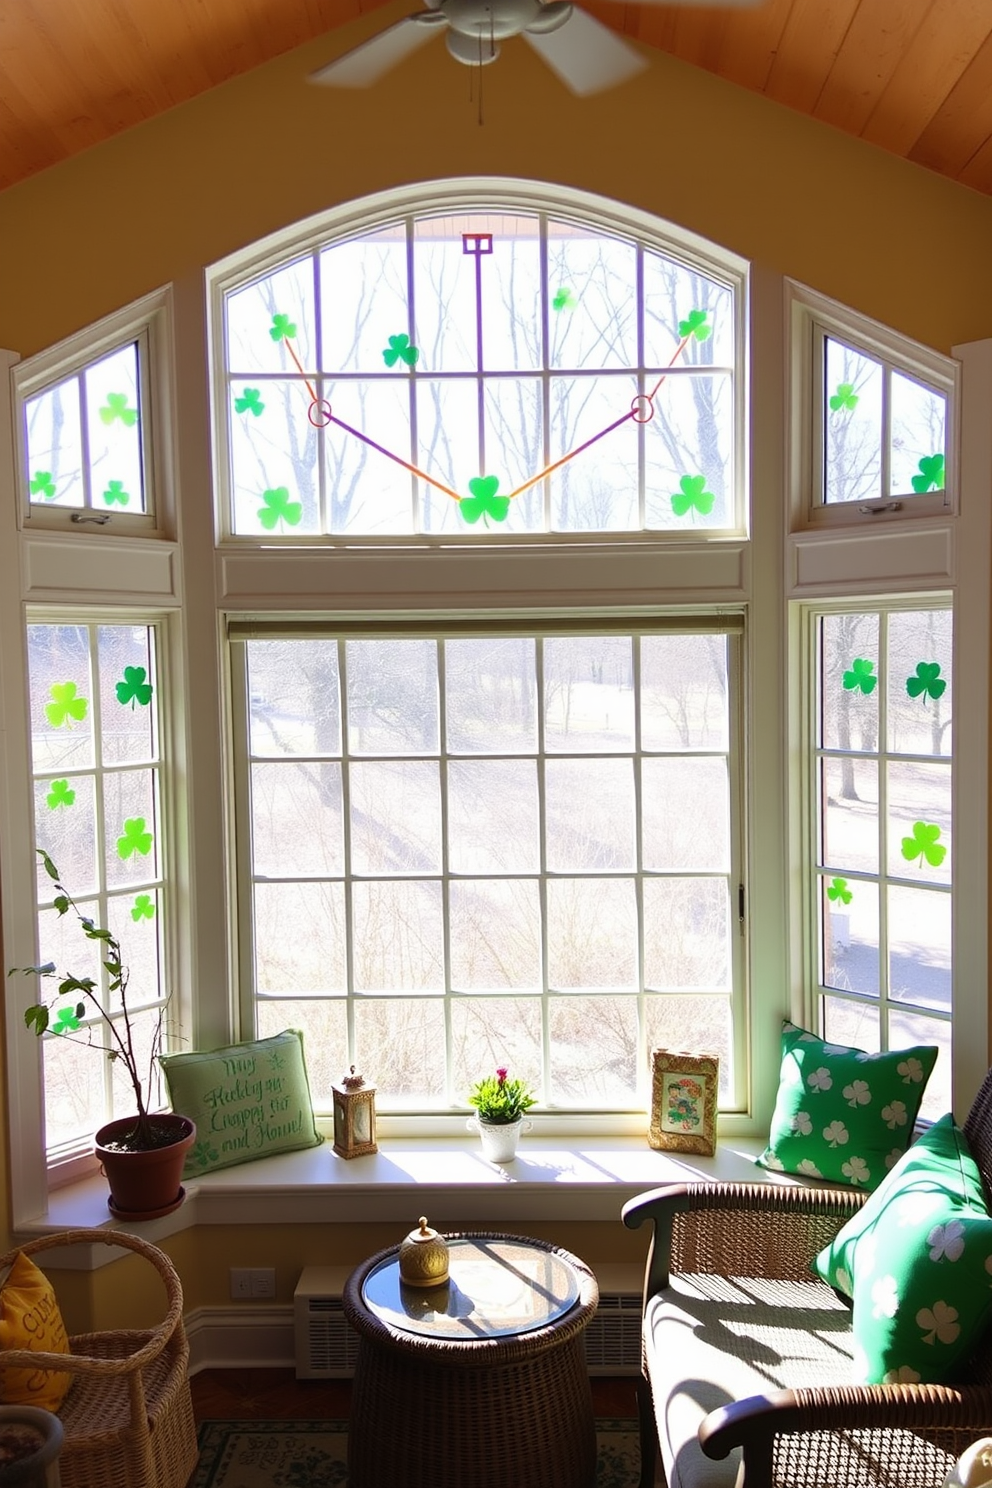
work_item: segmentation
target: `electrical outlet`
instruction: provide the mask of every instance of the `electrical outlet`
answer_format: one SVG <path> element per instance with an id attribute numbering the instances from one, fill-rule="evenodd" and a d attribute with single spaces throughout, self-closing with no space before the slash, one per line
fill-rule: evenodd
<path id="1" fill-rule="evenodd" d="M 229 1272 L 230 1282 L 230 1295 L 232 1299 L 249 1299 L 252 1295 L 252 1271 L 247 1268 L 236 1268 L 232 1267 Z"/>
<path id="2" fill-rule="evenodd" d="M 256 1298 L 275 1298 L 275 1269 L 270 1267 L 264 1268 L 253 1268 L 250 1273 L 251 1281 L 251 1297 Z"/>

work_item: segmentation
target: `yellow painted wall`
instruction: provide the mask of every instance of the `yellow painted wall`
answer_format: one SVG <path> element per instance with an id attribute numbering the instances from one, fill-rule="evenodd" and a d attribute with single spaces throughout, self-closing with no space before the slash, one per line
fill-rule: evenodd
<path id="1" fill-rule="evenodd" d="M 152 289 L 188 274 L 285 225 L 358 196 L 433 177 L 501 175 L 563 183 L 636 204 L 819 290 L 946 353 L 954 343 L 992 336 L 992 201 L 663 56 L 652 53 L 650 70 L 622 89 L 582 102 L 570 96 L 521 42 L 511 43 L 485 77 L 485 124 L 480 127 L 468 98 L 469 78 L 436 42 L 371 91 L 355 94 L 307 86 L 306 73 L 407 8 L 405 3 L 348 27 L 331 41 L 309 45 L 0 195 L 0 345 L 28 356 Z M 258 1227 L 187 1231 L 167 1243 L 182 1272 L 189 1306 L 226 1303 L 229 1265 L 276 1264 L 280 1301 L 287 1302 L 302 1264 L 348 1264 L 401 1237 L 403 1226 Z M 152 1321 L 156 1305 L 130 1257 L 89 1282 L 94 1326 Z M 641 1258 L 645 1237 L 624 1231 L 617 1225 L 532 1225 L 534 1233 L 570 1247 L 591 1262 Z M 455 1214 L 435 1217 L 444 1227 L 459 1227 Z"/>

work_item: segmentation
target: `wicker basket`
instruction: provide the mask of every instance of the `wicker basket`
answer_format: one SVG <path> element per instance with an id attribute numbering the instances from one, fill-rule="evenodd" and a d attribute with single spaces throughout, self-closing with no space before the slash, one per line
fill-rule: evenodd
<path id="1" fill-rule="evenodd" d="M 183 1300 L 180 1280 L 169 1258 L 160 1249 L 128 1233 L 99 1229 L 77 1229 L 38 1238 L 0 1257 L 0 1267 L 13 1261 L 19 1251 L 32 1256 L 47 1249 L 100 1242 L 137 1252 L 158 1272 L 166 1292 L 166 1313 L 160 1325 L 148 1331 L 120 1330 L 72 1336 L 69 1355 L 10 1349 L 4 1356 L 5 1366 L 69 1372 L 75 1377 L 59 1413 L 65 1431 L 59 1464 L 62 1488 L 185 1488 L 199 1455 L 187 1372 L 188 1348 L 182 1317 Z"/>

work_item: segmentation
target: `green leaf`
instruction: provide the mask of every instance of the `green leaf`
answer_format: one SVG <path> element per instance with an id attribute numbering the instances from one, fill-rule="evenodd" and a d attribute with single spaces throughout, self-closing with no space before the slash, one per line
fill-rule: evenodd
<path id="1" fill-rule="evenodd" d="M 36 471 L 29 481 L 29 494 L 34 495 L 41 495 L 47 500 L 53 500 L 57 493 L 54 480 L 50 471 Z"/>
<path id="2" fill-rule="evenodd" d="M 46 705 L 45 711 L 50 724 L 57 729 L 67 725 L 70 719 L 79 723 L 85 718 L 88 710 L 88 700 L 77 696 L 77 683 L 71 681 L 63 683 L 54 683 L 49 690 L 54 701 Z"/>
<path id="3" fill-rule="evenodd" d="M 924 456 L 919 460 L 918 465 L 919 474 L 913 476 L 911 480 L 913 491 L 917 493 L 923 493 L 932 489 L 943 489 L 945 482 L 945 458 L 943 453 L 938 452 L 930 456 Z"/>
<path id="4" fill-rule="evenodd" d="M 495 476 L 481 476 L 469 480 L 470 497 L 462 497 L 459 506 L 460 513 L 466 521 L 473 524 L 484 516 L 488 522 L 489 516 L 495 521 L 501 522 L 505 520 L 509 509 L 510 497 L 496 495 L 499 485 L 499 478 Z"/>
<path id="5" fill-rule="evenodd" d="M 249 412 L 255 416 L 260 416 L 265 406 L 260 397 L 260 393 L 257 388 L 245 387 L 242 392 L 241 396 L 235 397 L 234 406 L 235 412 L 241 414 Z"/>
<path id="6" fill-rule="evenodd" d="M 137 420 L 137 410 L 128 406 L 127 394 L 109 393 L 106 405 L 99 408 L 99 416 L 104 425 L 109 425 L 118 419 L 126 427 L 133 427 Z"/>
<path id="7" fill-rule="evenodd" d="M 272 317 L 272 323 L 269 333 L 272 340 L 278 342 L 283 339 L 294 339 L 297 334 L 297 328 L 295 323 L 291 321 L 288 315 L 276 313 Z"/>
<path id="8" fill-rule="evenodd" d="M 27 1028 L 33 1031 L 39 1036 L 47 1031 L 49 1020 L 49 1010 L 44 1004 L 36 1004 L 26 1009 L 24 1015 L 24 1021 Z"/>
<path id="9" fill-rule="evenodd" d="M 878 679 L 874 674 L 874 661 L 862 658 L 857 658 L 853 661 L 851 669 L 843 673 L 843 686 L 845 690 L 859 690 L 866 696 L 871 694 L 877 685 Z"/>
<path id="10" fill-rule="evenodd" d="M 124 860 L 137 853 L 145 857 L 150 852 L 153 840 L 153 832 L 146 830 L 145 818 L 126 819 L 123 826 L 123 835 L 117 839 L 117 851 L 120 858 Z M 90 937 L 93 938 L 107 938 L 107 932 L 101 932 Z"/>
<path id="11" fill-rule="evenodd" d="M 917 820 L 913 826 L 913 836 L 902 838 L 901 849 L 903 858 L 910 862 L 919 860 L 919 865 L 922 869 L 924 858 L 929 866 L 936 868 L 940 866 L 946 854 L 946 847 L 938 842 L 942 832 L 938 825 Z"/>
<path id="12" fill-rule="evenodd" d="M 68 779 L 59 779 L 51 781 L 51 788 L 46 797 L 46 803 L 50 809 L 55 810 L 62 806 L 70 806 L 75 802 L 76 792 L 68 787 Z"/>
<path id="13" fill-rule="evenodd" d="M 123 482 L 119 480 L 110 480 L 107 487 L 103 493 L 103 499 L 108 506 L 118 502 L 122 507 L 130 503 L 130 494 L 123 489 Z"/>
<path id="14" fill-rule="evenodd" d="M 847 888 L 847 879 L 840 877 L 834 877 L 827 889 L 827 897 L 832 902 L 839 902 L 845 905 L 850 904 L 853 898 L 853 892 Z"/>
<path id="15" fill-rule="evenodd" d="M 124 706 L 130 702 L 133 711 L 136 703 L 142 706 L 149 706 L 153 693 L 153 686 L 146 681 L 146 669 L 142 667 L 125 667 L 123 680 L 117 682 L 115 690 L 118 701 Z"/>
<path id="16" fill-rule="evenodd" d="M 552 300 L 552 309 L 557 312 L 574 309 L 578 302 L 576 297 L 570 288 L 562 286 L 557 291 Z"/>
<path id="17" fill-rule="evenodd" d="M 938 700 L 946 689 L 946 680 L 940 678 L 941 666 L 935 662 L 931 663 L 919 662 L 916 666 L 916 675 L 906 679 L 906 690 L 910 698 L 922 697 L 925 704 L 927 697 Z"/>
<path id="18" fill-rule="evenodd" d="M 156 912 L 155 904 L 149 895 L 144 893 L 136 896 L 134 905 L 131 909 L 131 916 L 133 921 L 138 923 L 143 919 L 153 919 Z"/>
<path id="19" fill-rule="evenodd" d="M 419 349 L 410 343 L 408 335 L 401 334 L 388 337 L 389 344 L 382 354 L 385 365 L 390 368 L 400 361 L 412 368 L 419 358 Z"/>
<path id="20" fill-rule="evenodd" d="M 692 511 L 697 511 L 702 515 L 708 515 L 712 510 L 715 498 L 713 493 L 706 489 L 706 477 L 702 475 L 691 476 L 687 474 L 680 479 L 680 492 L 671 494 L 671 503 L 674 514 L 681 517 Z"/>
<path id="21" fill-rule="evenodd" d="M 688 319 L 678 321 L 679 338 L 684 339 L 692 335 L 698 341 L 705 341 L 712 333 L 712 327 L 709 322 L 709 315 L 706 311 L 695 309 L 689 312 Z"/>
<path id="22" fill-rule="evenodd" d="M 835 413 L 843 410 L 854 410 L 860 399 L 853 389 L 853 385 L 849 383 L 839 383 L 835 392 L 829 399 L 829 409 Z"/>
<path id="23" fill-rule="evenodd" d="M 292 526 L 298 525 L 302 517 L 302 503 L 290 501 L 288 487 L 280 487 L 264 491 L 262 498 L 264 505 L 258 512 L 259 521 L 266 530 L 273 531 L 279 522 L 284 522 Z"/>

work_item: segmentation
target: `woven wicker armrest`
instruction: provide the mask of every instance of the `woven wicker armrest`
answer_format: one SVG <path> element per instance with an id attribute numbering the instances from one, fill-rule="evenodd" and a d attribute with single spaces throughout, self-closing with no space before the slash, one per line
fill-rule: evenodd
<path id="1" fill-rule="evenodd" d="M 21 1349 L 4 1351 L 4 1367 L 50 1370 L 78 1374 L 119 1376 L 139 1371 L 162 1353 L 182 1323 L 183 1299 L 180 1280 L 169 1258 L 156 1247 L 129 1233 L 95 1228 L 60 1232 L 29 1241 L 0 1257 L 0 1268 L 11 1264 L 19 1253 L 33 1256 L 42 1251 L 82 1243 L 111 1245 L 136 1252 L 149 1262 L 158 1273 L 165 1289 L 166 1311 L 162 1321 L 151 1330 L 121 1330 L 120 1339 L 136 1346 L 122 1358 L 89 1356 L 84 1351 L 88 1334 L 70 1340 L 71 1354 L 59 1354 Z"/>
<path id="2" fill-rule="evenodd" d="M 761 1183 L 675 1183 L 656 1188 L 628 1202 L 622 1209 L 622 1220 L 629 1229 L 639 1228 L 647 1219 L 654 1224 L 645 1273 L 645 1299 L 668 1285 L 670 1269 L 724 1274 L 809 1279 L 809 1262 L 864 1202 L 865 1195 L 854 1190 L 829 1189 Z"/>
<path id="3" fill-rule="evenodd" d="M 978 1436 L 992 1431 L 992 1388 L 972 1386 L 962 1387 L 925 1384 L 894 1384 L 777 1391 L 730 1403 L 711 1412 L 699 1427 L 699 1440 L 703 1451 L 711 1458 L 725 1458 L 734 1447 L 742 1446 L 751 1466 L 769 1457 L 776 1434 L 881 1429 L 891 1431 L 899 1429 L 930 1435 L 965 1428 Z"/>

